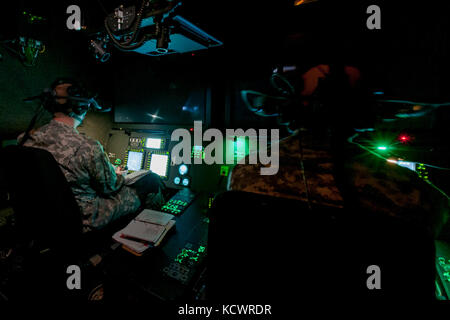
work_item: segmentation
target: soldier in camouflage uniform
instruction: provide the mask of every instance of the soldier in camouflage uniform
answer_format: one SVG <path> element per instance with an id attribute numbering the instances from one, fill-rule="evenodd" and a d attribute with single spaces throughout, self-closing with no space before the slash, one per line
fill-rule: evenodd
<path id="1" fill-rule="evenodd" d="M 307 190 L 309 195 L 309 198 L 312 203 L 335 207 L 343 207 L 343 199 L 336 185 L 333 173 L 333 164 L 331 155 L 325 147 L 314 146 L 314 148 L 305 146 L 305 139 L 300 139 L 298 132 L 284 139 L 279 142 L 279 151 L 278 155 L 271 155 L 272 158 L 278 156 L 279 160 L 279 171 L 274 175 L 260 175 L 260 168 L 264 165 L 260 164 L 239 164 L 234 168 L 230 177 L 229 185 L 229 189 L 264 194 L 279 197 L 294 199 L 304 201 L 308 201 Z M 303 177 L 303 171 L 301 165 L 302 159 L 306 174 L 306 184 Z"/>
<path id="2" fill-rule="evenodd" d="M 59 107 L 49 111 L 54 111 L 54 118 L 46 125 L 31 132 L 24 144 L 26 146 L 44 149 L 50 152 L 58 163 L 70 185 L 75 198 L 82 212 L 83 228 L 84 232 L 105 227 L 109 223 L 123 216 L 137 211 L 145 197 L 134 188 L 124 185 L 125 180 L 120 169 L 113 166 L 106 155 L 100 143 L 79 134 L 76 128 L 81 122 L 85 114 L 73 115 L 70 109 L 63 109 L 67 99 L 55 99 Z M 72 84 L 61 80 L 53 86 L 57 96 L 67 96 L 67 90 Z M 24 135 L 18 137 L 19 143 Z M 159 186 L 155 186 L 156 191 Z"/>
<path id="3" fill-rule="evenodd" d="M 336 185 L 334 174 L 334 163 L 329 144 L 324 139 L 317 139 L 310 133 L 304 132 L 300 135 L 300 130 L 296 130 L 295 133 L 279 142 L 279 171 L 274 175 L 260 176 L 260 170 L 261 164 L 249 165 L 239 164 L 234 168 L 230 177 L 228 186 L 230 190 L 238 190 L 300 200 L 322 205 L 343 208 L 343 199 Z M 330 65 L 317 65 L 306 72 L 302 75 L 303 87 L 301 94 L 305 99 L 303 103 L 308 104 L 306 97 L 310 96 L 316 91 L 320 79 L 326 78 L 330 71 Z M 346 66 L 345 70 L 352 85 L 359 73 L 356 68 Z"/>

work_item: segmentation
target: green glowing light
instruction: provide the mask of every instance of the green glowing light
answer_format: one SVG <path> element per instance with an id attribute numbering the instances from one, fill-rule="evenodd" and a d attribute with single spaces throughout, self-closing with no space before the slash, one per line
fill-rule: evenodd
<path id="1" fill-rule="evenodd" d="M 377 149 L 380 150 L 384 150 L 382 151 L 387 150 L 387 147 L 385 146 L 378 146 Z"/>
<path id="2" fill-rule="evenodd" d="M 224 177 L 228 176 L 229 170 L 228 166 L 223 165 L 222 167 L 221 165 L 220 171 L 220 175 L 222 176 L 226 176 Z"/>
<path id="3" fill-rule="evenodd" d="M 246 138 L 244 137 L 237 137 L 235 144 L 234 151 L 235 149 L 235 158 L 238 162 L 239 161 L 246 156 Z"/>
<path id="4" fill-rule="evenodd" d="M 231 154 L 226 155 L 227 159 L 233 159 L 235 163 L 239 162 L 239 161 L 247 156 L 249 152 L 249 144 L 248 137 L 244 136 L 233 136 L 235 137 L 230 137 L 226 142 L 226 152 Z M 225 174 L 226 173 L 221 171 L 221 173 Z"/>

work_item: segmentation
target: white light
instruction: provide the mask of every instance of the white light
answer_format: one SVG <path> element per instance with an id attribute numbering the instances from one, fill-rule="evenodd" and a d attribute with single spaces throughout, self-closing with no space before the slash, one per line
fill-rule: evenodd
<path id="1" fill-rule="evenodd" d="M 163 119 L 163 117 L 159 116 L 156 114 L 146 113 L 148 116 L 153 118 L 154 119 L 158 118 L 159 119 Z"/>
<path id="2" fill-rule="evenodd" d="M 413 171 L 417 170 L 416 169 L 416 163 L 414 162 L 402 161 L 398 161 L 397 164 L 398 165 L 402 167 L 408 168 L 409 169 Z"/>
<path id="3" fill-rule="evenodd" d="M 399 166 L 404 167 L 413 171 L 416 171 L 416 162 L 412 162 L 399 160 L 391 159 L 387 159 L 387 162 L 393 163 L 398 165 Z"/>
<path id="4" fill-rule="evenodd" d="M 161 147 L 161 145 L 162 139 L 158 138 L 147 138 L 146 141 L 146 148 L 160 149 Z"/>
<path id="5" fill-rule="evenodd" d="M 150 168 L 150 172 L 151 171 L 161 176 L 166 176 L 168 161 L 168 155 L 151 154 Z"/>

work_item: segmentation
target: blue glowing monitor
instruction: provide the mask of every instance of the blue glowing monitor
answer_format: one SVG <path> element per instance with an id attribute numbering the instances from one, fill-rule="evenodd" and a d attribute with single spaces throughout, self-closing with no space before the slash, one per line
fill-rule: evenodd
<path id="1" fill-rule="evenodd" d="M 135 171 L 141 170 L 143 161 L 144 153 L 142 152 L 132 151 L 128 151 L 127 165 L 128 169 L 128 170 Z"/>

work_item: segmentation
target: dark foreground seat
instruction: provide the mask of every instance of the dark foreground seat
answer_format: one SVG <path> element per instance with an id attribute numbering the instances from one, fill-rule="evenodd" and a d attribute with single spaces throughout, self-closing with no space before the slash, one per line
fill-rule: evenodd
<path id="1" fill-rule="evenodd" d="M 400 299 L 434 300 L 434 241 L 425 227 L 411 225 L 393 218 L 367 215 L 363 212 L 347 212 L 342 209 L 315 207 L 311 212 L 305 203 L 296 201 L 243 192 L 230 191 L 219 195 L 214 201 L 210 214 L 210 224 L 208 248 L 208 299 L 221 303 L 246 303 L 291 302 L 292 307 L 310 301 L 341 301 L 389 299 L 396 301 Z M 372 264 L 380 268 L 381 290 L 369 290 L 366 283 L 373 271 L 367 271 Z"/>
<path id="2" fill-rule="evenodd" d="M 49 297 L 53 299 L 61 299 L 65 294 L 69 298 L 80 295 L 80 291 L 67 291 L 66 281 L 69 276 L 66 272 L 68 266 L 77 264 L 81 267 L 87 263 L 89 258 L 106 243 L 111 243 L 111 233 L 100 232 L 82 233 L 82 218 L 80 210 L 74 198 L 70 187 L 58 164 L 50 153 L 42 149 L 16 146 L 8 146 L 0 151 L 0 166 L 3 188 L 6 192 L 11 206 L 14 210 L 15 223 L 12 236 L 17 244 L 14 253 L 21 256 L 20 267 L 24 272 L 18 275 L 14 286 L 17 290 L 16 294 L 22 299 L 28 297 L 35 299 Z"/>

